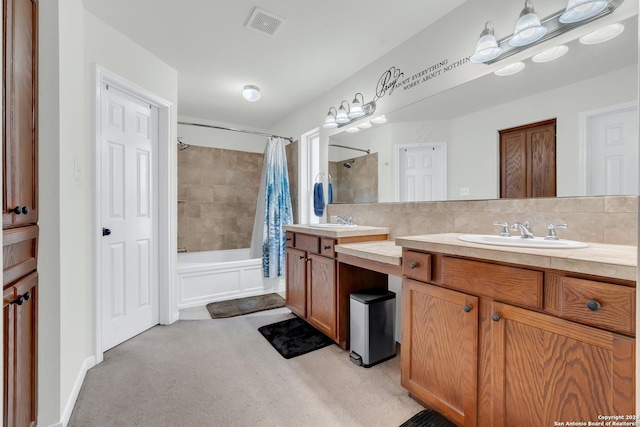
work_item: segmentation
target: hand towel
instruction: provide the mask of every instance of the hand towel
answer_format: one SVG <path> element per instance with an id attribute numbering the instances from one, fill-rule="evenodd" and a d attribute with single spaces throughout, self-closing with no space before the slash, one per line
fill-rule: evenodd
<path id="1" fill-rule="evenodd" d="M 328 204 L 333 204 L 333 194 L 332 183 L 329 183 L 328 186 Z"/>
<path id="2" fill-rule="evenodd" d="M 325 204 L 324 203 L 324 191 L 322 183 L 314 183 L 314 197 L 313 201 L 314 207 L 314 212 L 316 216 L 321 217 L 323 214 Z"/>

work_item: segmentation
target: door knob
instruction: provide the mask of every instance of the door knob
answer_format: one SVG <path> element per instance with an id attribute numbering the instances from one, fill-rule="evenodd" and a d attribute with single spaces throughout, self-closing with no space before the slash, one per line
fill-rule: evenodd
<path id="1" fill-rule="evenodd" d="M 104 228 L 103 226 L 102 230 L 102 234 L 103 236 L 107 236 L 111 234 L 111 230 L 107 228 Z"/>

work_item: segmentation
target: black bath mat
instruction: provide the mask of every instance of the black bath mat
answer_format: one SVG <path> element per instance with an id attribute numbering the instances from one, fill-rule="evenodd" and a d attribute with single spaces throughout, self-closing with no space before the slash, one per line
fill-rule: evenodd
<path id="1" fill-rule="evenodd" d="M 209 312 L 212 319 L 225 318 L 243 315 L 261 311 L 284 307 L 286 302 L 281 296 L 276 293 L 261 295 L 230 300 L 207 304 L 206 308 Z"/>
<path id="2" fill-rule="evenodd" d="M 432 410 L 427 409 L 420 412 L 404 423 L 399 427 L 455 427 L 455 424 L 452 423 L 444 417 L 436 412 Z"/>
<path id="3" fill-rule="evenodd" d="M 258 330 L 281 355 L 286 359 L 296 357 L 327 346 L 333 343 L 331 339 L 300 318 L 296 317 L 291 319 L 260 327 Z"/>

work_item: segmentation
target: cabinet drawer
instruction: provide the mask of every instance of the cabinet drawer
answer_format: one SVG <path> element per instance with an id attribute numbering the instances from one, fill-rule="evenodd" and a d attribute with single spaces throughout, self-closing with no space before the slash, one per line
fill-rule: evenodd
<path id="1" fill-rule="evenodd" d="M 287 230 L 285 240 L 286 238 L 286 247 L 295 247 L 295 233 Z"/>
<path id="2" fill-rule="evenodd" d="M 536 308 L 542 308 L 543 282 L 543 272 L 492 264 L 449 257 L 442 257 L 442 284 L 455 289 L 478 296 L 485 297 L 498 301 Z"/>
<path id="3" fill-rule="evenodd" d="M 634 317 L 635 311 L 635 288 L 588 280 L 566 277 L 561 277 L 560 282 L 560 316 L 574 321 L 610 330 L 630 334 L 635 332 L 635 321 Z"/>
<path id="4" fill-rule="evenodd" d="M 335 244 L 335 240 L 331 238 L 321 238 L 320 241 L 320 254 L 327 257 L 331 257 L 331 258 L 335 257 L 335 253 L 334 248 Z"/>
<path id="5" fill-rule="evenodd" d="M 36 225 L 20 228 L 4 230 L 3 233 L 3 285 L 7 285 L 37 269 L 37 250 L 38 228 Z"/>
<path id="6" fill-rule="evenodd" d="M 431 282 L 431 255 L 423 253 L 406 250 L 403 252 L 402 265 L 402 272 L 405 277 L 411 278 L 425 282 Z"/>
<path id="7" fill-rule="evenodd" d="M 295 242 L 295 248 L 305 251 L 318 254 L 319 252 L 319 242 L 320 238 L 317 236 L 308 235 L 304 234 L 296 233 L 294 238 Z"/>

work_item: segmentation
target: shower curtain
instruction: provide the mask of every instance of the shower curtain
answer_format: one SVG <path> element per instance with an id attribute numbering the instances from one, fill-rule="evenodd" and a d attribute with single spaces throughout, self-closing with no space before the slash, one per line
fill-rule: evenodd
<path id="1" fill-rule="evenodd" d="M 263 170 L 258 197 L 250 251 L 252 259 L 262 257 L 263 276 L 267 278 L 276 278 L 285 274 L 286 246 L 286 234 L 282 226 L 292 223 L 292 209 L 284 139 L 275 137 L 269 137 L 265 149 Z"/>

